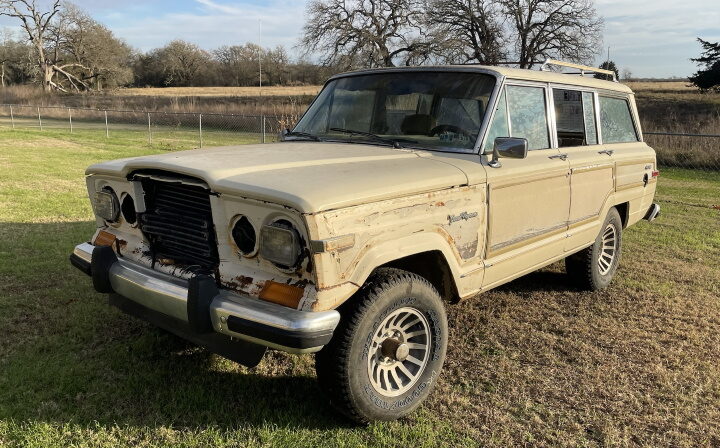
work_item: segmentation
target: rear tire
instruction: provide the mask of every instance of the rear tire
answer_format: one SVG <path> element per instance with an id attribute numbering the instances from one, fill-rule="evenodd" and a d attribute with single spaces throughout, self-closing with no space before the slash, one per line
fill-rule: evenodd
<path id="1" fill-rule="evenodd" d="M 440 373 L 446 354 L 448 330 L 446 313 L 440 296 L 435 288 L 425 279 L 415 274 L 398 269 L 382 268 L 373 275 L 353 299 L 341 307 L 341 321 L 330 343 L 316 354 L 316 370 L 319 383 L 337 409 L 354 421 L 363 424 L 378 420 L 394 420 L 407 415 L 416 409 L 430 393 Z"/>
<path id="2" fill-rule="evenodd" d="M 611 208 L 594 243 L 587 248 L 570 256 L 565 259 L 566 271 L 570 278 L 581 289 L 593 291 L 602 289 L 608 286 L 614 276 L 620 261 L 622 244 L 622 221 L 619 213 L 616 208 Z"/>

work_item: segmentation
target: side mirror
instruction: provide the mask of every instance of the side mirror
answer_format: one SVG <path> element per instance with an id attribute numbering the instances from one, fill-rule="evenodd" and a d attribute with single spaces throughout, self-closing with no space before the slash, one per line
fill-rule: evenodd
<path id="1" fill-rule="evenodd" d="M 284 128 L 280 131 L 279 136 L 279 141 L 284 141 L 286 136 L 290 131 L 288 128 Z"/>
<path id="2" fill-rule="evenodd" d="M 523 159 L 527 157 L 528 149 L 528 143 L 525 138 L 507 137 L 497 137 L 494 142 L 492 159 L 489 163 L 489 167 L 498 168 L 502 166 L 499 160 L 499 157 L 503 157 L 519 159 Z"/>

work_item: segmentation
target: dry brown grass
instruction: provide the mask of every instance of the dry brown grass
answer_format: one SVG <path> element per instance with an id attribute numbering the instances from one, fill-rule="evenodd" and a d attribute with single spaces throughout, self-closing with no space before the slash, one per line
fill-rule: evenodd
<path id="1" fill-rule="evenodd" d="M 720 93 L 712 92 L 701 92 L 685 81 L 672 81 L 670 82 L 631 82 L 627 84 L 634 90 L 644 132 L 660 132 L 720 135 Z M 660 163 L 666 166 L 676 166 L 720 170 L 720 138 L 658 136 L 646 134 L 645 139 L 657 152 Z"/>
<path id="2" fill-rule="evenodd" d="M 305 110 L 321 86 L 275 86 L 263 88 L 262 97 L 258 87 L 198 87 L 176 88 L 136 88 L 120 89 L 103 93 L 90 93 L 78 95 L 47 95 L 34 86 L 14 86 L 0 91 L 1 103 L 44 105 L 55 105 L 101 109 L 152 111 L 179 113 L 198 112 L 224 114 L 277 116 L 283 127 L 291 127 Z M 711 134 L 720 134 L 720 93 L 700 92 L 685 81 L 650 82 L 649 81 L 628 82 L 636 94 L 643 130 L 647 132 L 665 132 Z M 720 170 L 720 139 L 709 139 L 689 137 L 671 137 L 646 135 L 646 141 L 657 150 L 659 161 L 666 166 L 678 166 Z M 66 112 L 59 111 L 47 113 L 62 116 Z"/>
<path id="3" fill-rule="evenodd" d="M 249 97 L 272 96 L 291 96 L 316 95 L 323 86 L 271 86 L 262 88 L 256 87 L 190 87 L 142 88 L 126 88 L 113 90 L 110 94 L 124 96 L 175 96 L 184 97 L 193 96 L 197 97 L 201 96 L 222 97 Z"/>
<path id="4" fill-rule="evenodd" d="M 649 91 L 668 92 L 679 91 L 696 92 L 698 89 L 691 85 L 688 81 L 685 80 L 681 81 L 633 81 L 623 82 L 626 84 L 636 93 Z"/>

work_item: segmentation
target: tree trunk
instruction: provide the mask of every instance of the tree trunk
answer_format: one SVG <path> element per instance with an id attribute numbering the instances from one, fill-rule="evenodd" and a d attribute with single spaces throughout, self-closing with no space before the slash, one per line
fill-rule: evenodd
<path id="1" fill-rule="evenodd" d="M 44 63 L 42 64 L 43 74 L 43 90 L 46 92 L 52 92 L 52 79 L 54 75 L 54 70 L 51 64 Z"/>

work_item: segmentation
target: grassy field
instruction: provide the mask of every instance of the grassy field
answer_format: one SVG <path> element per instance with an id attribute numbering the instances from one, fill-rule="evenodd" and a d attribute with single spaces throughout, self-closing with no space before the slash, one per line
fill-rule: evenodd
<path id="1" fill-rule="evenodd" d="M 663 170 L 657 195 L 664 214 L 655 224 L 641 223 L 626 232 L 622 267 L 610 289 L 596 293 L 577 292 L 569 287 L 558 263 L 472 300 L 449 307 L 451 338 L 445 372 L 429 401 L 412 418 L 357 428 L 334 414 L 315 382 L 311 357 L 270 353 L 257 368 L 247 369 L 193 347 L 108 307 L 105 297 L 93 291 L 88 278 L 70 266 L 67 257 L 74 245 L 89 238 L 94 227 L 83 181 L 84 167 L 97 161 L 148 154 L 169 149 L 149 146 L 117 131 L 108 140 L 94 132 L 70 135 L 62 130 L 0 131 L 0 446 L 56 447 L 173 446 L 405 446 L 625 446 L 719 446 L 720 436 L 720 209 L 720 173 Z"/>

